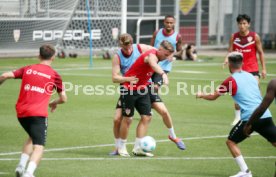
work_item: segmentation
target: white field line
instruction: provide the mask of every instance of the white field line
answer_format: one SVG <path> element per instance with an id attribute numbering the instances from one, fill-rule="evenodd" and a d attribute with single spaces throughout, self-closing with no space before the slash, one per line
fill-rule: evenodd
<path id="1" fill-rule="evenodd" d="M 69 150 L 86 149 L 94 148 L 105 147 L 111 147 L 115 145 L 113 144 L 101 144 L 101 145 L 83 146 L 68 147 L 62 148 L 57 148 L 45 149 L 44 153 L 45 152 L 49 152 L 64 151 Z M 225 138 L 229 135 L 216 135 L 218 136 L 214 136 L 196 137 L 182 138 L 182 140 L 194 140 L 211 139 L 221 138 Z M 15 155 L 22 153 L 20 152 L 2 152 L 4 153 L 0 153 L 0 156 L 4 156 Z M 158 140 L 155 142 L 159 143 L 170 142 L 170 140 L 166 139 L 162 140 Z M 134 142 L 130 142 L 126 144 L 134 144 Z M 251 135 L 259 135 L 255 133 L 254 133 Z"/>
<path id="2" fill-rule="evenodd" d="M 98 161 L 109 160 L 113 161 L 120 160 L 233 160 L 233 157 L 192 157 L 151 157 L 153 158 L 145 157 L 137 157 L 131 158 L 123 157 L 117 156 L 119 157 L 115 157 L 97 158 L 44 158 L 41 160 L 46 161 Z M 252 157 L 243 157 L 246 159 L 276 159 L 276 156 L 254 156 Z M 0 158 L 0 161 L 18 161 L 18 158 Z"/>

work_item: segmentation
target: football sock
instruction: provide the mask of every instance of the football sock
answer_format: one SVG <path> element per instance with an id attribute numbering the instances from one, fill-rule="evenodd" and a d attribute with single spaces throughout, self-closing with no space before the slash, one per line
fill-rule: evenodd
<path id="1" fill-rule="evenodd" d="M 237 157 L 236 156 L 235 160 L 238 165 L 239 165 L 240 169 L 242 172 L 246 172 L 248 169 L 248 167 L 244 160 L 243 156 L 241 155 Z"/>
<path id="2" fill-rule="evenodd" d="M 120 148 L 125 149 L 126 149 L 126 145 L 127 139 L 120 139 Z"/>
<path id="3" fill-rule="evenodd" d="M 177 138 L 175 132 L 174 133 L 174 128 L 172 127 L 173 128 L 169 128 L 169 133 L 170 137 L 174 139 Z"/>
<path id="4" fill-rule="evenodd" d="M 134 149 L 136 149 L 140 147 L 140 142 L 141 138 L 137 138 L 136 136 L 134 147 Z"/>
<path id="5" fill-rule="evenodd" d="M 235 110 L 235 119 L 240 119 L 240 110 Z"/>
<path id="6" fill-rule="evenodd" d="M 24 153 L 22 153 L 20 159 L 19 164 L 18 165 L 23 167 L 24 168 L 25 168 L 30 157 L 28 154 Z"/>
<path id="7" fill-rule="evenodd" d="M 120 138 L 116 138 L 115 141 L 115 145 L 116 149 L 118 149 L 120 145 Z"/>
<path id="8" fill-rule="evenodd" d="M 36 168 L 37 168 L 37 164 L 35 162 L 31 161 L 30 161 L 27 168 L 26 172 L 31 173 L 29 174 L 33 174 Z"/>

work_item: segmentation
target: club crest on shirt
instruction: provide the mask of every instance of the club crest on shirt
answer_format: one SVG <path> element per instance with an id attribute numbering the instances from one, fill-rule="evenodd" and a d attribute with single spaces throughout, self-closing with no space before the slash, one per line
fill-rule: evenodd
<path id="1" fill-rule="evenodd" d="M 251 42 L 253 40 L 252 36 L 248 36 L 250 37 L 247 37 L 248 42 Z"/>
<path id="2" fill-rule="evenodd" d="M 240 38 L 235 38 L 234 42 L 240 42 L 241 41 Z"/>
<path id="3" fill-rule="evenodd" d="M 125 111 L 126 114 L 129 115 L 131 111 L 129 111 L 131 110 L 127 108 Z"/>

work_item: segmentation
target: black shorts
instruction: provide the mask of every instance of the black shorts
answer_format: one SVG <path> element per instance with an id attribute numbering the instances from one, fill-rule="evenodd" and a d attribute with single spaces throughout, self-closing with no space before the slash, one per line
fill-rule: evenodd
<path id="1" fill-rule="evenodd" d="M 273 118 L 263 118 L 265 119 L 260 119 L 252 125 L 252 130 L 257 132 L 262 136 L 268 141 L 272 143 L 275 143 L 276 141 L 276 128 L 272 119 Z M 239 121 L 232 129 L 229 134 L 228 139 L 235 142 L 235 143 L 239 143 L 248 137 L 243 133 L 243 131 L 244 125 L 248 122 L 246 121 Z"/>
<path id="2" fill-rule="evenodd" d="M 149 94 L 147 88 L 144 93 L 142 90 L 140 94 L 140 91 L 133 90 L 135 91 L 129 90 L 131 91 L 127 90 L 121 95 L 122 111 L 122 115 L 128 117 L 132 117 L 134 114 L 134 108 L 136 108 L 136 109 L 140 115 L 146 115 L 151 116 L 151 104 Z M 142 93 L 144 94 L 141 94 Z"/>
<path id="3" fill-rule="evenodd" d="M 30 117 L 18 118 L 18 122 L 19 121 L 21 125 L 31 138 L 34 145 L 40 145 L 44 146 L 46 142 L 47 130 L 48 122 L 47 124 L 48 119 L 44 117 L 39 117 L 39 116 L 37 117 Z"/>
<path id="4" fill-rule="evenodd" d="M 162 75 L 158 74 L 159 73 L 154 73 L 151 78 L 153 83 L 159 86 L 162 86 L 163 84 L 163 80 Z M 167 74 L 170 72 L 168 71 L 163 71 Z"/>
<path id="5" fill-rule="evenodd" d="M 150 85 L 149 88 L 149 94 L 151 103 L 160 102 L 162 102 L 162 100 L 158 94 L 158 90 L 154 89 L 154 85 Z"/>
<path id="6" fill-rule="evenodd" d="M 254 76 L 258 76 L 260 79 L 260 76 L 259 71 L 254 71 L 256 72 L 249 72 Z"/>

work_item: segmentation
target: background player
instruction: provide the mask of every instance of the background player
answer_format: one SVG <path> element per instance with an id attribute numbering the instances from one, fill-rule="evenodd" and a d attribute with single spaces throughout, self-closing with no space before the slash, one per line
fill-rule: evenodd
<path id="1" fill-rule="evenodd" d="M 23 67 L 12 72 L 6 72 L 1 75 L 0 80 L 0 85 L 7 79 L 22 79 L 21 87 L 19 97 L 16 106 L 18 120 L 26 132 L 29 136 L 23 147 L 23 149 L 19 163 L 16 169 L 16 177 L 34 177 L 33 174 L 39 163 L 42 157 L 45 143 L 46 141 L 48 109 L 48 103 L 52 93 L 53 89 L 57 90 L 59 96 L 60 97 L 50 102 L 49 106 L 52 112 L 57 108 L 57 104 L 63 104 L 67 99 L 65 92 L 62 85 L 62 80 L 59 74 L 51 68 L 51 64 L 55 57 L 55 49 L 49 45 L 44 45 L 40 47 L 40 53 L 39 55 L 40 63 Z M 28 166 L 25 172 L 25 169 L 28 162 Z"/>
<path id="2" fill-rule="evenodd" d="M 243 64 L 242 69 L 252 74 L 253 74 L 258 81 L 259 83 L 259 76 L 260 78 L 259 71 L 257 57 L 256 53 L 258 53 L 260 61 L 262 68 L 262 73 L 261 71 L 262 78 L 266 78 L 266 69 L 263 49 L 262 48 L 262 44 L 260 38 L 258 34 L 254 32 L 249 30 L 251 20 L 249 16 L 245 14 L 240 14 L 236 19 L 239 30 L 239 32 L 234 33 L 231 37 L 229 43 L 229 50 L 228 48 L 229 53 L 233 51 L 237 51 L 242 53 L 243 55 Z M 232 124 L 233 125 L 235 125 L 240 119 L 240 110 L 239 106 L 235 103 L 235 118 Z M 224 64 L 228 64 L 228 59 L 226 56 L 224 63 Z"/>
<path id="3" fill-rule="evenodd" d="M 214 100 L 223 94 L 227 92 L 231 94 L 236 103 L 240 104 L 242 114 L 241 115 L 241 119 L 232 129 L 229 134 L 228 139 L 226 143 L 232 155 L 235 159 L 240 168 L 240 172 L 231 177 L 252 177 L 252 175 L 248 168 L 247 164 L 246 164 L 239 148 L 237 145 L 248 137 L 243 133 L 243 129 L 245 125 L 255 109 L 256 109 L 262 100 L 259 89 L 257 80 L 255 79 L 253 75 L 249 73 L 242 70 L 242 62 L 243 58 L 241 53 L 235 52 L 229 53 L 229 69 L 232 75 L 226 79 L 214 93 L 207 94 L 203 93 L 199 93 L 195 96 L 198 98 L 202 98 L 208 100 Z M 274 145 L 276 142 L 276 134 L 275 127 L 273 123 L 271 114 L 269 110 L 267 109 L 258 122 L 258 126 L 253 129 Z M 270 128 L 274 126 L 274 130 Z"/>

